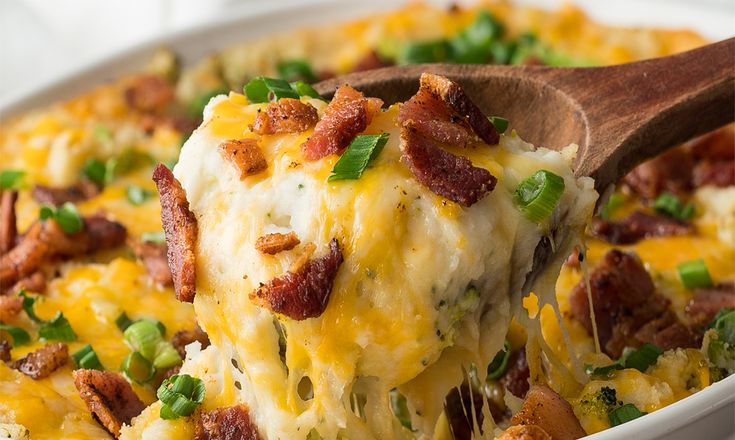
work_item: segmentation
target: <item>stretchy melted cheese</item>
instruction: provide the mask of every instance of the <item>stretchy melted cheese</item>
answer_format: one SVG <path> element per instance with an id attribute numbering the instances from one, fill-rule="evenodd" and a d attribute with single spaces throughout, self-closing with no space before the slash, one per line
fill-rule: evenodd
<path id="1" fill-rule="evenodd" d="M 511 200 L 518 182 L 541 168 L 565 177 L 566 190 L 550 222 L 564 221 L 557 247 L 564 249 L 581 233 L 596 199 L 590 178 L 575 179 L 570 169 L 573 147 L 561 153 L 533 148 L 513 135 L 503 138 L 499 147 L 479 144 L 455 152 L 469 157 L 475 165 L 488 169 L 500 180 L 494 191 L 468 209 L 439 197 L 420 184 L 400 161 L 397 105 L 377 115 L 364 133 L 389 133 L 391 137 L 378 158 L 359 180 L 327 182 L 337 156 L 306 162 L 299 147 L 311 132 L 259 137 L 268 165 L 267 171 L 241 180 L 237 169 L 219 153 L 222 141 L 255 136 L 247 129 L 262 104 L 249 105 L 242 95 L 214 98 L 205 111 L 204 122 L 185 144 L 174 172 L 183 185 L 199 225 L 195 311 L 213 346 L 188 358 L 182 371 L 203 379 L 208 390 L 203 409 L 246 403 L 263 438 L 301 439 L 314 430 L 323 438 L 391 438 L 401 430 L 390 410 L 388 394 L 396 386 L 407 396 L 417 437 L 431 436 L 447 392 L 462 381 L 462 370 L 472 363 L 485 367 L 501 346 L 537 243 L 548 233 L 546 228 L 524 219 Z M 283 274 L 313 244 L 315 257 L 324 253 L 331 238 L 339 239 L 345 258 L 335 280 L 328 306 L 322 316 L 298 322 L 255 305 L 248 296 L 261 284 Z M 147 409 L 126 433 L 127 439 L 144 435 L 173 436 L 179 425 L 157 419 L 158 406 Z M 275 256 L 259 254 L 254 245 L 258 238 L 269 233 L 295 231 L 302 244 Z M 279 353 L 279 333 L 285 340 L 284 363 Z M 557 275 L 561 263 L 557 260 L 550 270 Z M 310 100 L 322 113 L 325 103 Z"/>

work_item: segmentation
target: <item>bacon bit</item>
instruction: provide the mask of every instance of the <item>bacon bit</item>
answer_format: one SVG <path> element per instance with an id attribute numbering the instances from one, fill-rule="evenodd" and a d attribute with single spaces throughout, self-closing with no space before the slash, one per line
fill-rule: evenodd
<path id="1" fill-rule="evenodd" d="M 530 389 L 520 411 L 511 418 L 512 425 L 538 426 L 554 440 L 572 440 L 584 437 L 586 433 L 574 413 L 570 404 L 546 385 L 532 385 Z"/>
<path id="2" fill-rule="evenodd" d="M 68 348 L 66 344 L 62 343 L 47 344 L 37 350 L 30 353 L 26 356 L 15 361 L 12 365 L 13 368 L 30 377 L 36 380 L 47 377 L 57 369 L 65 364 L 68 358 Z"/>
<path id="3" fill-rule="evenodd" d="M 371 70 L 394 65 L 394 63 L 388 60 L 383 59 L 375 50 L 371 50 L 360 60 L 356 64 L 351 71 L 356 72 Z"/>
<path id="4" fill-rule="evenodd" d="M 125 243 L 127 235 L 127 230 L 122 224 L 108 219 L 100 214 L 83 218 L 84 224 L 84 231 L 89 240 L 89 245 L 84 253 L 94 252 L 98 250 L 115 248 L 121 246 Z"/>
<path id="5" fill-rule="evenodd" d="M 46 276 L 43 272 L 39 270 L 26 277 L 19 280 L 9 289 L 5 291 L 4 295 L 14 295 L 23 290 L 39 293 L 44 293 L 46 289 Z"/>
<path id="6" fill-rule="evenodd" d="M 484 419 L 483 407 L 486 400 L 491 404 L 489 408 L 494 420 L 497 416 L 497 420 L 502 420 L 504 411 L 496 405 L 493 405 L 494 401 L 491 399 L 484 399 L 480 391 L 471 386 L 465 381 L 461 386 L 452 388 L 447 396 L 445 400 L 445 406 L 446 414 L 454 439 L 459 440 L 467 440 L 472 439 L 472 435 L 475 427 L 482 427 Z"/>
<path id="7" fill-rule="evenodd" d="M 320 316 L 326 308 L 331 292 L 334 279 L 343 260 L 343 255 L 337 239 L 332 239 L 329 244 L 329 253 L 321 257 L 309 260 L 299 271 L 295 272 L 290 271 L 280 277 L 275 278 L 251 293 L 250 298 L 258 305 L 266 308 L 295 320 L 301 320 Z"/>
<path id="8" fill-rule="evenodd" d="M 167 247 L 165 243 L 160 244 L 154 243 L 134 241 L 131 245 L 137 258 L 142 261 L 148 274 L 154 282 L 162 286 L 172 286 L 173 282 L 172 275 L 168 265 L 167 252 Z"/>
<path id="9" fill-rule="evenodd" d="M 145 405 L 137 396 L 129 383 L 120 375 L 114 372 L 83 369 L 73 370 L 74 384 L 93 417 L 112 435 L 117 439 L 120 435 L 120 430 L 124 424 L 130 424 L 131 420 L 143 411 Z"/>
<path id="10" fill-rule="evenodd" d="M 664 351 L 677 348 L 700 348 L 702 338 L 690 328 L 681 323 L 673 312 L 663 314 L 660 318 L 645 323 L 635 334 L 635 338 L 643 343 L 650 343 L 660 348 Z"/>
<path id="11" fill-rule="evenodd" d="M 699 288 L 695 290 L 695 296 L 689 300 L 685 310 L 687 315 L 698 325 L 703 326 L 709 324 L 718 312 L 725 308 L 735 308 L 735 283 L 722 283 L 710 288 Z"/>
<path id="12" fill-rule="evenodd" d="M 326 107 L 324 117 L 317 123 L 312 135 L 301 147 L 305 158 L 311 161 L 320 159 L 334 153 L 341 153 L 352 141 L 357 135 L 365 130 L 370 123 L 374 114 L 378 113 L 383 103 L 379 98 L 365 98 L 363 94 L 348 85 L 343 85 L 337 89 L 333 99 Z"/>
<path id="13" fill-rule="evenodd" d="M 735 185 L 735 160 L 721 160 L 719 161 L 702 161 L 694 168 L 692 176 L 692 183 L 695 188 L 709 185 L 719 187 L 726 187 Z"/>
<path id="14" fill-rule="evenodd" d="M 37 222 L 31 226 L 20 243 L 0 258 L 0 285 L 7 286 L 11 286 L 18 280 L 30 275 L 40 267 L 49 253 L 49 245 L 39 239 L 40 232 L 42 227 L 41 223 Z"/>
<path id="15" fill-rule="evenodd" d="M 286 234 L 276 233 L 268 234 L 257 239 L 255 246 L 258 251 L 264 254 L 274 255 L 282 251 L 291 250 L 301 242 L 295 232 L 292 231 Z"/>
<path id="16" fill-rule="evenodd" d="M 404 127 L 411 127 L 423 135 L 439 142 L 457 146 L 466 146 L 475 136 L 466 120 L 451 113 L 447 105 L 438 97 L 424 89 L 420 89 L 415 95 L 400 107 L 398 117 L 399 123 Z"/>
<path id="17" fill-rule="evenodd" d="M 522 425 L 520 426 L 512 426 L 506 429 L 498 439 L 499 440 L 553 440 L 551 436 L 539 426 L 535 425 Z"/>
<path id="18" fill-rule="evenodd" d="M 292 263 L 289 268 L 289 272 L 298 272 L 304 267 L 311 257 L 316 250 L 316 245 L 313 243 L 307 243 L 302 247 L 301 252 L 298 256 Z"/>
<path id="19" fill-rule="evenodd" d="M 496 145 L 499 141 L 499 136 L 494 126 L 465 93 L 463 89 L 456 82 L 452 81 L 445 77 L 428 73 L 422 73 L 420 80 L 420 90 L 425 90 L 441 100 L 455 113 L 465 119 L 464 120 L 483 141 L 489 145 Z"/>
<path id="20" fill-rule="evenodd" d="M 231 140 L 224 142 L 220 146 L 220 152 L 224 158 L 231 161 L 240 171 L 240 179 L 244 180 L 245 177 L 259 173 L 267 168 L 267 163 L 259 146 L 257 140 L 253 139 L 242 139 L 240 140 Z"/>
<path id="21" fill-rule="evenodd" d="M 11 348 L 12 348 L 9 342 L 5 340 L 0 340 L 0 361 L 7 362 L 11 361 Z"/>
<path id="22" fill-rule="evenodd" d="M 660 155 L 634 168 L 629 174 L 624 177 L 623 182 L 636 193 L 648 199 L 654 199 L 661 193 L 666 191 L 676 194 L 687 193 L 691 188 L 691 177 L 694 163 L 690 154 L 680 148 L 676 148 Z"/>
<path id="23" fill-rule="evenodd" d="M 5 321 L 9 320 L 17 315 L 22 309 L 22 298 L 18 296 L 14 296 L 0 295 L 0 321 Z"/>
<path id="24" fill-rule="evenodd" d="M 88 179 L 84 178 L 72 186 L 60 188 L 61 187 L 51 187 L 40 185 L 35 185 L 32 190 L 32 198 L 40 204 L 46 204 L 58 206 L 68 202 L 74 203 L 90 199 L 96 196 L 100 193 L 101 189 L 98 185 Z"/>
<path id="25" fill-rule="evenodd" d="M 591 235 L 606 241 L 612 244 L 630 244 L 635 243 L 644 238 L 670 236 L 675 236 L 688 235 L 694 233 L 695 229 L 690 223 L 683 221 L 671 218 L 648 214 L 641 211 L 636 211 L 620 221 L 615 222 L 601 219 L 597 217 L 593 218 L 590 228 Z"/>
<path id="26" fill-rule="evenodd" d="M 201 348 L 204 349 L 210 345 L 210 341 L 206 332 L 205 333 L 197 323 L 193 330 L 181 330 L 176 332 L 172 337 L 171 343 L 182 358 L 185 359 L 186 355 L 185 347 L 191 343 L 197 341 L 201 342 Z"/>
<path id="27" fill-rule="evenodd" d="M 529 390 L 529 384 L 530 370 L 527 361 L 525 347 L 523 347 L 518 350 L 514 351 L 511 355 L 508 363 L 509 367 L 505 375 L 501 378 L 501 382 L 511 394 L 519 398 L 524 398 Z"/>
<path id="28" fill-rule="evenodd" d="M 196 426 L 194 437 L 195 440 L 261 440 L 257 427 L 251 419 L 248 408 L 244 405 L 230 406 L 232 407 L 220 408 L 203 412 Z"/>
<path id="29" fill-rule="evenodd" d="M 190 210 L 185 191 L 169 169 L 164 164 L 158 164 L 153 174 L 153 179 L 156 183 L 160 196 L 160 201 L 162 209 L 162 222 L 168 248 L 167 254 L 177 299 L 184 302 L 193 302 L 196 291 L 196 278 L 195 249 L 197 237 L 197 219 Z"/>
<path id="30" fill-rule="evenodd" d="M 131 109 L 143 112 L 158 113 L 163 112 L 170 103 L 174 100 L 175 92 L 173 88 L 166 79 L 158 75 L 150 74 L 141 74 L 130 79 L 123 93 L 127 104 Z"/>
<path id="31" fill-rule="evenodd" d="M 495 187 L 497 180 L 489 171 L 473 166 L 469 159 L 445 151 L 432 141 L 410 128 L 402 128 L 401 134 L 402 141 L 401 146 L 402 153 L 401 160 L 410 170 L 417 180 L 436 194 L 468 207 L 477 202 Z"/>
<path id="32" fill-rule="evenodd" d="M 1 191 L 0 200 L 0 254 L 5 254 L 11 250 L 15 245 L 17 237 L 17 226 L 16 221 L 15 206 L 18 196 L 18 192 L 13 190 Z"/>
<path id="33" fill-rule="evenodd" d="M 303 103 L 299 99 L 283 98 L 277 101 L 269 103 L 264 111 L 259 111 L 255 117 L 254 124 L 250 126 L 252 131 L 261 135 L 280 133 L 289 133 L 302 132 L 315 125 L 319 120 L 317 111 L 311 104 Z"/>

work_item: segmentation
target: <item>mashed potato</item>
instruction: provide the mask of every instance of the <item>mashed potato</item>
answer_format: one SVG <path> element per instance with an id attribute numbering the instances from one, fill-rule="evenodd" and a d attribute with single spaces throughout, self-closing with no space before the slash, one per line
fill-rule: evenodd
<path id="1" fill-rule="evenodd" d="M 304 439 L 314 432 L 323 438 L 390 438 L 407 433 L 391 414 L 388 393 L 396 387 L 406 395 L 417 437 L 430 437 L 442 410 L 443 395 L 462 382 L 462 366 L 486 366 L 502 345 L 514 307 L 518 307 L 522 285 L 533 261 L 534 250 L 543 236 L 553 235 L 561 256 L 578 237 L 591 214 L 596 196 L 589 178 L 575 178 L 570 167 L 574 147 L 561 152 L 533 148 L 514 135 L 504 136 L 497 148 L 479 144 L 461 151 L 477 166 L 490 170 L 499 180 L 496 189 L 468 209 L 439 197 L 420 184 L 400 161 L 400 140 L 396 104 L 375 117 L 364 133 L 389 133 L 389 140 L 378 158 L 359 180 L 327 182 L 337 156 L 311 162 L 304 161 L 300 146 L 312 132 L 262 136 L 259 141 L 269 167 L 265 172 L 241 180 L 238 170 L 219 153 L 220 142 L 256 136 L 247 129 L 263 104 L 249 104 L 242 94 L 215 97 L 205 110 L 204 122 L 185 144 L 174 173 L 181 182 L 198 221 L 196 313 L 213 346 L 201 352 L 190 352 L 182 371 L 202 379 L 208 388 L 203 410 L 245 403 L 264 438 Z M 328 306 L 320 317 L 297 321 L 257 306 L 248 296 L 260 285 L 282 274 L 312 247 L 315 255 L 323 254 L 331 239 L 339 239 L 345 259 L 337 275 Z M 549 225 L 540 226 L 524 218 L 513 204 L 512 195 L 519 182 L 541 168 L 564 177 L 566 189 Z M 275 256 L 262 255 L 255 248 L 256 239 L 271 232 L 296 232 L 302 244 Z M 169 423 L 157 419 L 158 407 L 147 408 L 122 437 L 154 436 Z M 549 270 L 557 276 L 561 261 L 558 257 Z M 325 102 L 309 100 L 322 114 Z"/>

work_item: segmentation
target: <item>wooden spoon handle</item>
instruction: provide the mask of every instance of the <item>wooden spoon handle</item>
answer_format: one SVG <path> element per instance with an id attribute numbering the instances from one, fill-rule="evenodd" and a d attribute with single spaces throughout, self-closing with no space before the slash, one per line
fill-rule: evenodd
<path id="1" fill-rule="evenodd" d="M 609 67 L 582 69 L 554 69 L 539 73 L 548 83 L 576 100 L 587 126 L 587 136 L 578 156 L 576 175 L 591 175 L 596 181 L 596 189 L 603 190 L 614 183 L 642 160 L 653 157 L 666 149 L 735 120 L 735 37 L 720 42 L 674 56 Z"/>

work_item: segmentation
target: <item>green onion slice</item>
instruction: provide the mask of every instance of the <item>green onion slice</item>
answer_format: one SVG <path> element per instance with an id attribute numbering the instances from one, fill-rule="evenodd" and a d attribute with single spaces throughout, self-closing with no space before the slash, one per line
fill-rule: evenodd
<path id="1" fill-rule="evenodd" d="M 22 306 L 28 317 L 33 321 L 37 323 L 41 323 L 46 322 L 40 318 L 35 314 L 34 306 L 36 299 L 27 295 L 25 289 L 20 289 L 19 296 L 23 298 L 22 302 Z"/>
<path id="2" fill-rule="evenodd" d="M 645 373 L 648 368 L 656 363 L 658 358 L 663 352 L 659 347 L 649 343 L 646 343 L 637 349 L 626 349 L 620 359 L 614 363 L 606 366 L 598 367 L 593 367 L 589 364 L 585 365 L 585 371 L 588 375 L 601 376 L 605 376 L 612 371 L 619 370 L 626 368 L 633 368 Z"/>
<path id="3" fill-rule="evenodd" d="M 491 116 L 493 117 L 489 117 L 490 122 L 492 123 L 498 133 L 504 133 L 507 129 L 509 124 L 508 120 L 501 117 L 495 116 Z"/>
<path id="4" fill-rule="evenodd" d="M 6 190 L 9 189 L 17 189 L 19 186 L 22 179 L 26 173 L 20 170 L 5 170 L 0 173 L 0 189 Z"/>
<path id="5" fill-rule="evenodd" d="M 45 340 L 74 341 L 78 338 L 68 321 L 60 310 L 52 319 L 42 324 L 39 328 L 39 337 Z"/>
<path id="6" fill-rule="evenodd" d="M 12 338 L 12 346 L 18 346 L 27 344 L 30 342 L 31 338 L 28 332 L 21 328 L 0 322 L 0 332 L 5 332 L 9 334 Z"/>
<path id="7" fill-rule="evenodd" d="M 44 220 L 51 219 L 55 220 L 66 234 L 72 234 L 80 231 L 83 227 L 83 221 L 74 204 L 67 202 L 57 208 L 49 205 L 42 206 L 39 211 L 39 219 Z"/>
<path id="8" fill-rule="evenodd" d="M 253 79 L 244 86 L 244 92 L 248 99 L 252 103 L 262 103 L 283 98 L 289 98 L 298 99 L 299 95 L 293 90 L 288 82 L 282 79 L 264 77 L 260 76 Z"/>
<path id="9" fill-rule="evenodd" d="M 626 199 L 624 195 L 616 192 L 611 194 L 608 199 L 606 204 L 603 207 L 600 212 L 600 216 L 602 219 L 609 220 L 613 212 L 619 208 L 625 201 Z"/>
<path id="10" fill-rule="evenodd" d="M 102 371 L 104 368 L 98 358 L 96 353 L 90 344 L 87 344 L 79 350 L 71 355 L 72 358 L 76 364 L 79 368 L 88 369 L 93 369 Z"/>
<path id="11" fill-rule="evenodd" d="M 157 390 L 157 396 L 163 404 L 160 416 L 165 419 L 174 419 L 180 417 L 192 415 L 197 406 L 201 404 L 204 398 L 206 390 L 203 381 L 199 379 L 186 374 L 179 374 L 165 380 Z"/>
<path id="12" fill-rule="evenodd" d="M 407 398 L 396 389 L 392 389 L 389 393 L 391 408 L 394 415 L 405 428 L 411 430 L 412 428 L 411 418 L 407 403 Z"/>
<path id="13" fill-rule="evenodd" d="M 633 404 L 626 404 L 615 409 L 608 413 L 609 422 L 612 427 L 625 423 L 640 417 L 647 413 L 639 411 Z"/>
<path id="14" fill-rule="evenodd" d="M 559 201 L 564 191 L 565 185 L 563 178 L 547 170 L 539 170 L 529 177 L 520 183 L 514 194 L 514 201 L 519 210 L 530 220 L 535 222 L 539 222 L 545 219 L 552 213 Z"/>
<path id="15" fill-rule="evenodd" d="M 170 342 L 161 340 L 156 347 L 156 353 L 152 363 L 157 370 L 164 370 L 172 367 L 181 364 L 182 360 L 178 353 Z"/>
<path id="16" fill-rule="evenodd" d="M 276 68 L 281 78 L 287 81 L 292 82 L 298 80 L 308 82 L 314 82 L 317 78 L 310 64 L 306 60 L 298 59 L 294 59 L 290 60 L 285 60 L 278 63 Z"/>
<path id="17" fill-rule="evenodd" d="M 165 233 L 162 231 L 158 231 L 156 232 L 144 232 L 141 236 L 141 241 L 146 243 L 165 244 L 166 242 Z"/>
<path id="18" fill-rule="evenodd" d="M 115 322 L 117 326 L 120 330 L 124 332 L 133 322 L 128 316 L 126 312 L 123 311 L 116 319 Z"/>
<path id="19" fill-rule="evenodd" d="M 452 47 L 446 39 L 432 41 L 407 43 L 398 55 L 397 64 L 412 64 L 433 63 L 446 61 L 450 59 L 452 55 Z"/>
<path id="20" fill-rule="evenodd" d="M 197 118 L 201 118 L 205 107 L 213 97 L 223 94 L 226 94 L 230 91 L 224 87 L 214 89 L 210 90 L 196 97 L 189 103 L 187 111 L 190 116 Z"/>
<path id="21" fill-rule="evenodd" d="M 295 81 L 290 84 L 293 90 L 301 96 L 305 96 L 317 99 L 324 100 L 325 102 L 325 98 L 320 95 L 312 86 L 302 81 Z"/>
<path id="22" fill-rule="evenodd" d="M 128 201 L 132 204 L 136 206 L 140 206 L 149 198 L 153 195 L 153 193 L 139 186 L 135 185 L 129 185 L 126 190 L 126 196 Z"/>
<path id="23" fill-rule="evenodd" d="M 688 289 L 707 287 L 711 287 L 713 284 L 712 280 L 705 262 L 701 259 L 697 259 L 679 264 L 677 267 L 678 274 L 683 285 Z"/>
<path id="24" fill-rule="evenodd" d="M 489 365 L 487 370 L 488 372 L 487 376 L 487 380 L 496 380 L 502 377 L 505 373 L 507 369 L 508 363 L 511 353 L 511 348 L 510 344 L 507 339 L 504 343 L 504 348 L 496 354 L 493 360 Z"/>
<path id="25" fill-rule="evenodd" d="M 689 204 L 685 205 L 678 197 L 670 193 L 662 193 L 655 201 L 653 205 L 654 210 L 659 213 L 679 220 L 686 220 L 691 218 L 694 214 L 694 204 Z"/>
<path id="26" fill-rule="evenodd" d="M 161 332 L 154 322 L 147 320 L 138 320 L 129 326 L 124 332 L 124 338 L 133 350 L 138 352 L 149 361 L 155 360 L 156 350 L 159 342 L 163 341 Z"/>
<path id="27" fill-rule="evenodd" d="M 125 376 L 137 383 L 142 384 L 151 380 L 155 374 L 155 370 L 151 362 L 149 361 L 138 352 L 135 351 L 128 354 L 121 365 L 121 369 Z"/>
<path id="28" fill-rule="evenodd" d="M 345 180 L 352 180 L 360 178 L 369 163 L 375 159 L 381 152 L 389 137 L 388 132 L 375 135 L 362 135 L 358 136 L 353 140 L 339 159 L 332 170 L 332 174 L 328 177 L 328 181 Z"/>
<path id="29" fill-rule="evenodd" d="M 106 163 L 95 158 L 87 159 L 82 168 L 83 175 L 93 182 L 103 186 L 106 180 Z"/>

